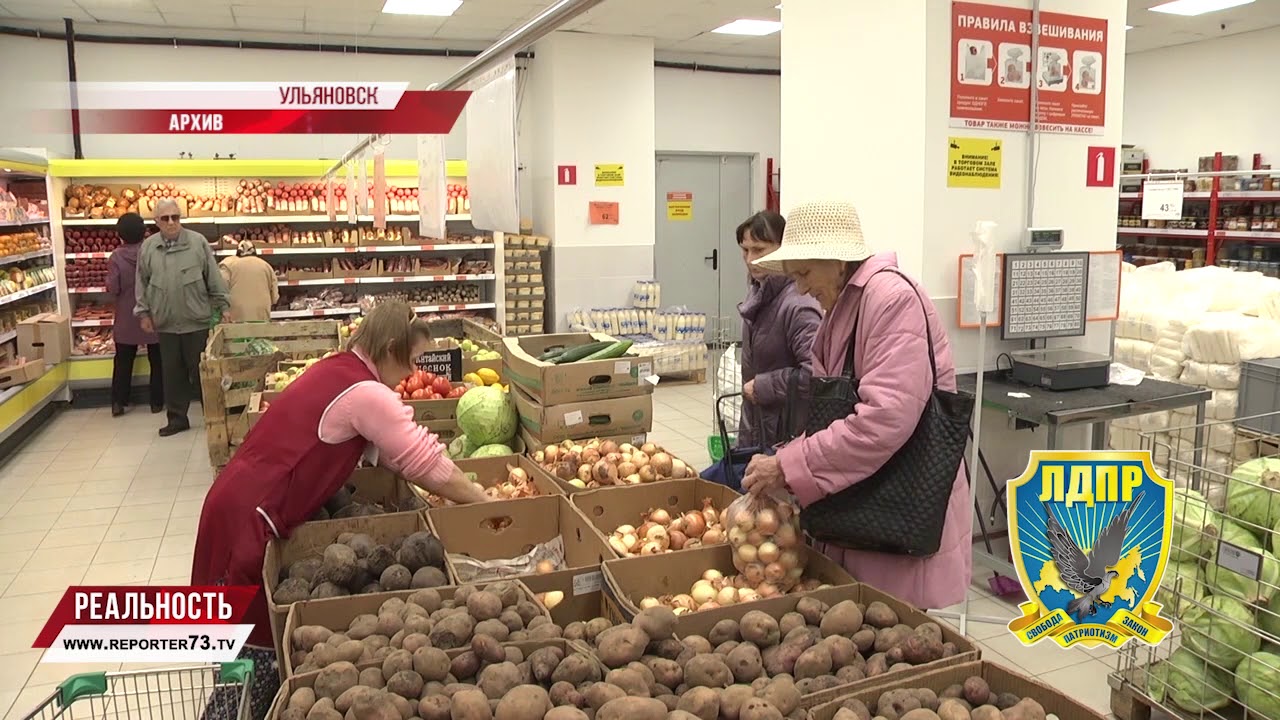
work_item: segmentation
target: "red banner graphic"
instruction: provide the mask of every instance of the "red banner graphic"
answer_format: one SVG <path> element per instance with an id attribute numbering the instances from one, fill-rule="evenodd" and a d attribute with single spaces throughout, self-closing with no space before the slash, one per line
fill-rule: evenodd
<path id="1" fill-rule="evenodd" d="M 33 644 L 32 648 L 49 648 L 66 625 L 206 625 L 241 624 L 259 590 L 259 586 L 87 586 L 68 588 Z"/>
<path id="2" fill-rule="evenodd" d="M 406 91 L 393 110 L 337 109 L 319 110 L 302 107 L 282 109 L 149 109 L 143 110 L 111 109 L 82 109 L 80 113 L 81 131 L 86 134 L 340 134 L 359 133 L 382 134 L 448 134 L 453 129 L 470 95 L 470 91 Z"/>

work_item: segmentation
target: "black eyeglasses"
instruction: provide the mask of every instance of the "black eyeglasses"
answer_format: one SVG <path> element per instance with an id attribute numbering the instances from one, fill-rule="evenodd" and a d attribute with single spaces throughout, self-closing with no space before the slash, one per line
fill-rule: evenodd
<path id="1" fill-rule="evenodd" d="M 174 215 L 157 216 L 155 220 L 162 222 L 176 222 L 180 220 L 181 216 L 176 214 Z"/>

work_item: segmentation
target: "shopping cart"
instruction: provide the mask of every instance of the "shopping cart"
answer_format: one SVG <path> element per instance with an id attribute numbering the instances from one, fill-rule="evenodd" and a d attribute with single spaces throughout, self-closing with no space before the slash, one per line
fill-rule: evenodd
<path id="1" fill-rule="evenodd" d="M 250 702 L 254 669 L 253 660 L 243 659 L 215 665 L 148 670 L 76 674 L 63 682 L 32 712 L 23 716 L 23 720 L 182 720 L 250 720 L 252 713 Z"/>

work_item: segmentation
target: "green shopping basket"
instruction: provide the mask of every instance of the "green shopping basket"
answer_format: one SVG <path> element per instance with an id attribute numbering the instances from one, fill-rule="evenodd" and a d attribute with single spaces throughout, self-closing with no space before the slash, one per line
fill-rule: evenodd
<path id="1" fill-rule="evenodd" d="M 251 698 L 254 664 L 252 660 L 242 659 L 220 664 L 149 670 L 89 673 L 73 675 L 59 685 L 35 710 L 24 716 L 23 720 L 246 720 L 252 717 Z"/>

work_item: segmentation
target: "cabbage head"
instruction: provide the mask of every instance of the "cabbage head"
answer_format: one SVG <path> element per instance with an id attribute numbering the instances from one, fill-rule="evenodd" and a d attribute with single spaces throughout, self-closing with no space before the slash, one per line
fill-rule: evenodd
<path id="1" fill-rule="evenodd" d="M 465 434 L 461 434 L 448 445 L 447 452 L 448 457 L 455 460 L 464 459 L 470 456 L 475 451 L 476 447 Z"/>
<path id="2" fill-rule="evenodd" d="M 515 451 L 509 446 L 502 444 L 489 444 L 478 448 L 468 457 L 473 458 L 482 458 L 506 456 L 515 454 Z"/>
<path id="3" fill-rule="evenodd" d="M 1200 494 L 1192 490 L 1179 488 L 1175 492 L 1173 504 L 1173 527 L 1170 560 L 1174 562 L 1197 562 L 1202 558 L 1209 557 L 1217 544 L 1219 515 L 1213 512 Z"/>
<path id="4" fill-rule="evenodd" d="M 459 399 L 456 411 L 459 428 L 476 447 L 497 443 L 508 444 L 517 433 L 517 413 L 511 394 L 506 392 L 495 386 L 478 386 L 468 390 Z"/>
<path id="5" fill-rule="evenodd" d="M 1259 546 L 1243 548 L 1262 555 L 1260 575 L 1258 581 L 1213 562 L 1207 562 L 1205 569 L 1205 579 L 1211 594 L 1231 596 L 1251 604 L 1259 604 L 1269 601 L 1276 593 L 1276 589 L 1280 584 L 1280 560 Z"/>
<path id="6" fill-rule="evenodd" d="M 1257 610 L 1257 625 L 1259 629 L 1275 640 L 1264 640 L 1263 650 L 1269 652 L 1280 652 L 1280 650 L 1270 650 L 1267 646 L 1280 641 L 1280 594 L 1272 597 L 1270 601 L 1260 606 Z"/>
<path id="7" fill-rule="evenodd" d="M 1186 610 L 1183 617 L 1183 645 L 1213 665 L 1233 671 L 1245 656 L 1258 651 L 1261 645 L 1261 638 L 1254 627 L 1255 619 L 1253 611 L 1242 601 L 1226 596 L 1209 596 L 1202 605 L 1194 605 Z"/>
<path id="8" fill-rule="evenodd" d="M 1233 679 L 1230 674 L 1207 663 L 1185 647 L 1180 647 L 1165 661 L 1158 664 L 1151 670 L 1148 689 L 1157 703 L 1167 700 L 1179 708 L 1194 713 L 1204 710 L 1217 710 L 1225 707 L 1232 702 Z"/>
<path id="9" fill-rule="evenodd" d="M 1267 652 L 1256 652 L 1245 658 L 1236 668 L 1235 679 L 1236 697 L 1251 711 L 1250 716 L 1260 718 L 1280 718 L 1280 655 Z"/>
<path id="10" fill-rule="evenodd" d="M 1202 601 L 1206 593 L 1204 577 L 1199 565 L 1194 562 L 1179 563 L 1170 561 L 1166 566 L 1162 581 L 1155 598 L 1170 614 L 1179 619 L 1194 603 Z M 1181 578 L 1181 585 L 1177 583 Z"/>
<path id="11" fill-rule="evenodd" d="M 1246 548 L 1265 547 L 1259 536 L 1258 529 L 1249 527 L 1223 516 L 1219 520 L 1220 536 L 1222 540 L 1237 546 Z"/>
<path id="12" fill-rule="evenodd" d="M 1280 519 L 1280 458 L 1255 458 L 1241 465 L 1233 471 L 1227 485 L 1227 511 L 1230 516 L 1251 526 L 1273 528 Z"/>

